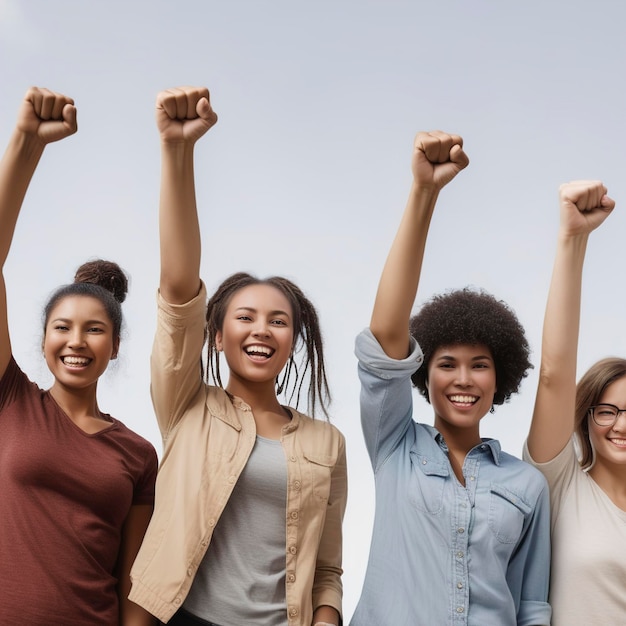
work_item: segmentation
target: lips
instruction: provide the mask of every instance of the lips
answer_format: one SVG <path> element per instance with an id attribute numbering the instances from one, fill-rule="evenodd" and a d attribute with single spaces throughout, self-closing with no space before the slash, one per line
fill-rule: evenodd
<path id="1" fill-rule="evenodd" d="M 275 350 L 267 346 L 254 344 L 254 345 L 245 346 L 244 350 L 247 355 L 254 359 L 268 359 L 274 354 Z"/>
<path id="2" fill-rule="evenodd" d="M 71 356 L 67 356 L 61 357 L 61 361 L 68 367 L 77 367 L 75 368 L 83 367 L 89 364 L 92 361 L 89 358 L 80 356 Z"/>
<path id="3" fill-rule="evenodd" d="M 451 402 L 457 405 L 471 406 L 477 402 L 479 398 L 477 396 L 464 394 L 456 394 L 452 395 L 449 395 L 448 398 Z"/>

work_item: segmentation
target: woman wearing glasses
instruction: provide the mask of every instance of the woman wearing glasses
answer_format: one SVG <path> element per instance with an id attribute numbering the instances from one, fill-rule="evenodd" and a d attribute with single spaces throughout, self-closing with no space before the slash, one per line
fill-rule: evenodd
<path id="1" fill-rule="evenodd" d="M 599 181 L 579 181 L 562 185 L 560 191 L 560 225 L 556 256 L 544 322 L 540 378 L 532 424 L 523 456 L 543 472 L 550 484 L 552 517 L 552 564 L 550 598 L 553 610 L 553 626 L 624 623 L 626 612 L 626 561 L 623 557 L 623 547 L 626 542 L 626 360 L 615 358 L 605 359 L 593 365 L 576 386 L 576 369 L 581 297 L 582 271 L 588 235 L 603 222 L 614 207 L 614 201 L 607 196 L 605 186 Z"/>

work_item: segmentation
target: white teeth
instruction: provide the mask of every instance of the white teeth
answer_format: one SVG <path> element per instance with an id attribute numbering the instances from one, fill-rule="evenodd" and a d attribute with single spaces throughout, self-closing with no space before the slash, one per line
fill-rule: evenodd
<path id="1" fill-rule="evenodd" d="M 465 404 L 472 404 L 476 402 L 477 398 L 476 396 L 462 395 L 453 395 L 448 398 L 453 402 Z"/>
<path id="2" fill-rule="evenodd" d="M 67 357 L 63 357 L 63 362 L 68 365 L 86 365 L 89 363 L 89 359 L 83 357 L 65 356 Z"/>
<path id="3" fill-rule="evenodd" d="M 270 348 L 263 346 L 251 346 L 247 348 L 246 349 L 246 353 L 249 354 L 259 354 L 268 356 L 271 355 L 272 351 Z"/>

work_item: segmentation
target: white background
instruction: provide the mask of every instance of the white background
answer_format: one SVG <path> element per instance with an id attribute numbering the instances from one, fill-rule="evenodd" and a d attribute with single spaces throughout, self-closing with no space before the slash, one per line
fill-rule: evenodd
<path id="1" fill-rule="evenodd" d="M 78 108 L 79 134 L 48 148 L 28 194 L 5 271 L 14 351 L 21 366 L 42 386 L 51 383 L 40 353 L 42 304 L 54 287 L 72 279 L 74 268 L 90 257 L 116 259 L 132 277 L 121 356 L 100 384 L 100 406 L 161 447 L 149 399 L 148 359 L 154 326 L 154 299 L 158 277 L 157 223 L 159 151 L 153 103 L 158 90 L 184 84 L 208 85 L 219 122 L 197 147 L 197 190 L 204 244 L 202 274 L 210 289 L 235 270 L 285 275 L 296 281 L 318 306 L 325 334 L 328 370 L 334 395 L 333 420 L 348 438 L 350 494 L 345 524 L 345 615 L 349 619 L 357 602 L 366 564 L 373 513 L 373 481 L 359 426 L 356 366 L 352 351 L 354 335 L 368 323 L 377 281 L 409 190 L 412 142 L 415 131 L 438 128 L 463 135 L 471 165 L 442 193 L 431 228 L 418 303 L 436 292 L 466 285 L 481 286 L 510 303 L 526 327 L 538 366 L 541 324 L 558 222 L 557 192 L 560 182 L 580 178 L 602 178 L 619 205 L 600 232 L 593 234 L 586 267 L 579 372 L 604 355 L 626 353 L 622 322 L 626 305 L 622 274 L 625 256 L 624 177 L 626 11 L 619 0 L 486 1 L 252 0 L 166 2 L 162 0 L 0 0 L 0 142 L 6 145 L 22 95 L 31 84 L 71 94 Z M 484 419 L 483 434 L 499 438 L 506 450 L 519 455 L 529 424 L 536 381 L 535 369 L 512 402 Z M 429 422 L 431 409 L 416 395 L 416 415 Z"/>

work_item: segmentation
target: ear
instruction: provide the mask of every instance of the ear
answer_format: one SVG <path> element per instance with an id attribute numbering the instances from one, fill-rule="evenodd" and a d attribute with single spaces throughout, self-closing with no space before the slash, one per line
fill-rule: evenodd
<path id="1" fill-rule="evenodd" d="M 222 331 L 218 330 L 215 335 L 215 346 L 217 351 L 220 352 L 223 350 L 222 341 Z"/>
<path id="2" fill-rule="evenodd" d="M 118 354 L 119 350 L 120 341 L 119 337 L 113 342 L 112 353 L 110 359 L 112 360 L 117 359 Z"/>

